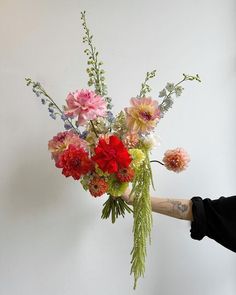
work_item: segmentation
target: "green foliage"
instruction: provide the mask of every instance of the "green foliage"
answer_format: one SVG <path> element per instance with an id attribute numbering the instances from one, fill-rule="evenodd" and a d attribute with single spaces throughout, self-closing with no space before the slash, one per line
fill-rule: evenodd
<path id="1" fill-rule="evenodd" d="M 87 191 L 88 191 L 89 187 L 89 183 L 91 179 L 90 175 L 85 175 L 81 178 L 80 182 L 83 187 L 84 190 Z"/>
<path id="2" fill-rule="evenodd" d="M 134 197 L 134 206 L 133 211 L 134 223 L 133 227 L 134 239 L 134 245 L 131 253 L 132 257 L 131 264 L 131 274 L 134 273 L 134 289 L 136 288 L 138 277 L 144 276 L 145 270 L 145 260 L 147 253 L 146 247 L 147 239 L 151 241 L 152 217 L 151 204 L 149 192 L 152 177 L 151 172 L 149 161 L 148 152 L 144 151 L 146 157 L 141 166 L 135 171 L 136 173 L 131 193 Z"/>
<path id="3" fill-rule="evenodd" d="M 115 120 L 112 125 L 112 130 L 113 130 L 116 135 L 117 133 L 117 135 L 122 137 L 123 134 L 127 134 L 126 133 L 128 130 L 127 123 L 125 115 L 126 114 L 122 111 L 121 110 L 117 116 L 116 116 Z"/>

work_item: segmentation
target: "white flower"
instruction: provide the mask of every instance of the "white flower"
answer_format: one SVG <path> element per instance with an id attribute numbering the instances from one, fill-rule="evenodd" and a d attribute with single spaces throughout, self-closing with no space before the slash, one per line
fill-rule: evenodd
<path id="1" fill-rule="evenodd" d="M 158 136 L 154 136 L 154 134 L 151 134 L 147 136 L 143 139 L 143 144 L 146 149 L 149 150 L 153 150 L 151 149 L 155 148 L 160 145 L 160 137 Z"/>

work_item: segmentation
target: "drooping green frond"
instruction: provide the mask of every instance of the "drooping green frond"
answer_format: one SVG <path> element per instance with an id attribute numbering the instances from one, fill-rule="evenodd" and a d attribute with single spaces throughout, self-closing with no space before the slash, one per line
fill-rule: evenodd
<path id="1" fill-rule="evenodd" d="M 136 174 L 135 179 L 133 183 L 133 188 L 131 193 L 134 197 L 133 211 L 134 221 L 133 229 L 134 239 L 134 243 L 133 248 L 131 253 L 132 257 L 131 264 L 131 274 L 134 273 L 134 289 L 136 288 L 138 277 L 144 276 L 145 270 L 145 261 L 147 253 L 147 240 L 151 241 L 152 215 L 150 197 L 149 191 L 151 183 L 151 174 L 148 155 L 146 151 L 144 151 L 146 157 L 141 166 L 136 170 Z"/>

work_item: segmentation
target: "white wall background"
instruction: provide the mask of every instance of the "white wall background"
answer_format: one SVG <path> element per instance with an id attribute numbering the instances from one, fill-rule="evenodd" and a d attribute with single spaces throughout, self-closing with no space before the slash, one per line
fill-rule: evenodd
<path id="1" fill-rule="evenodd" d="M 80 10 L 86 10 L 89 24 L 105 65 L 110 94 L 113 98 L 116 112 L 126 106 L 130 97 L 136 95 L 146 72 L 156 68 L 159 76 L 152 84 L 154 98 L 167 81 L 178 82 L 183 72 L 191 74 L 200 73 L 203 83 L 186 83 L 184 95 L 176 101 L 174 107 L 159 125 L 157 132 L 162 139 L 162 145 L 153 153 L 153 158 L 160 159 L 166 149 L 181 146 L 187 149 L 191 156 L 192 161 L 188 170 L 180 175 L 173 174 L 158 166 L 154 167 L 155 182 L 157 188 L 156 195 L 189 198 L 195 195 L 214 198 L 236 194 L 235 172 L 236 168 L 235 109 L 236 53 L 236 5 L 234 0 L 181 0 L 177 1 L 151 0 L 144 1 L 74 0 L 17 0 L 0 0 L 0 97 L 1 101 L 0 116 L 1 140 L 0 151 L 0 295 L 93 295 L 103 295 L 134 294 L 132 289 L 133 279 L 129 276 L 132 241 L 132 215 L 114 224 L 99 219 L 104 199 L 95 199 L 83 192 L 79 184 L 72 180 L 64 178 L 54 166 L 47 151 L 47 141 L 63 128 L 59 121 L 55 122 L 48 117 L 47 111 L 33 95 L 30 89 L 25 87 L 24 77 L 30 77 L 41 82 L 59 104 L 63 104 L 68 91 L 86 87 L 86 57 L 83 53 L 84 47 L 81 40 L 83 35 L 80 17 Z M 206 237 L 202 242 L 191 240 L 189 232 L 190 224 L 155 214 L 154 219 L 152 246 L 148 248 L 148 254 L 145 279 L 140 279 L 136 294 L 195 295 L 236 295 L 236 255 Z"/>

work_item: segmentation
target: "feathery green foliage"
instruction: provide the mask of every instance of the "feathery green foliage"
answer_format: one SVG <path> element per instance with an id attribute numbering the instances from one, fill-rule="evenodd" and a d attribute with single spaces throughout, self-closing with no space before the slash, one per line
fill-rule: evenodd
<path id="1" fill-rule="evenodd" d="M 144 276 L 145 270 L 145 260 L 147 253 L 146 244 L 148 238 L 150 243 L 151 241 L 152 217 L 151 204 L 150 199 L 149 190 L 151 183 L 152 176 L 150 168 L 149 157 L 147 151 L 143 150 L 145 154 L 145 159 L 140 167 L 136 171 L 135 179 L 134 179 L 132 191 L 131 192 L 134 196 L 133 212 L 134 220 L 133 230 L 134 236 L 134 243 L 133 248 L 131 253 L 132 257 L 131 264 L 131 274 L 134 273 L 134 289 L 136 288 L 138 277 Z"/>

